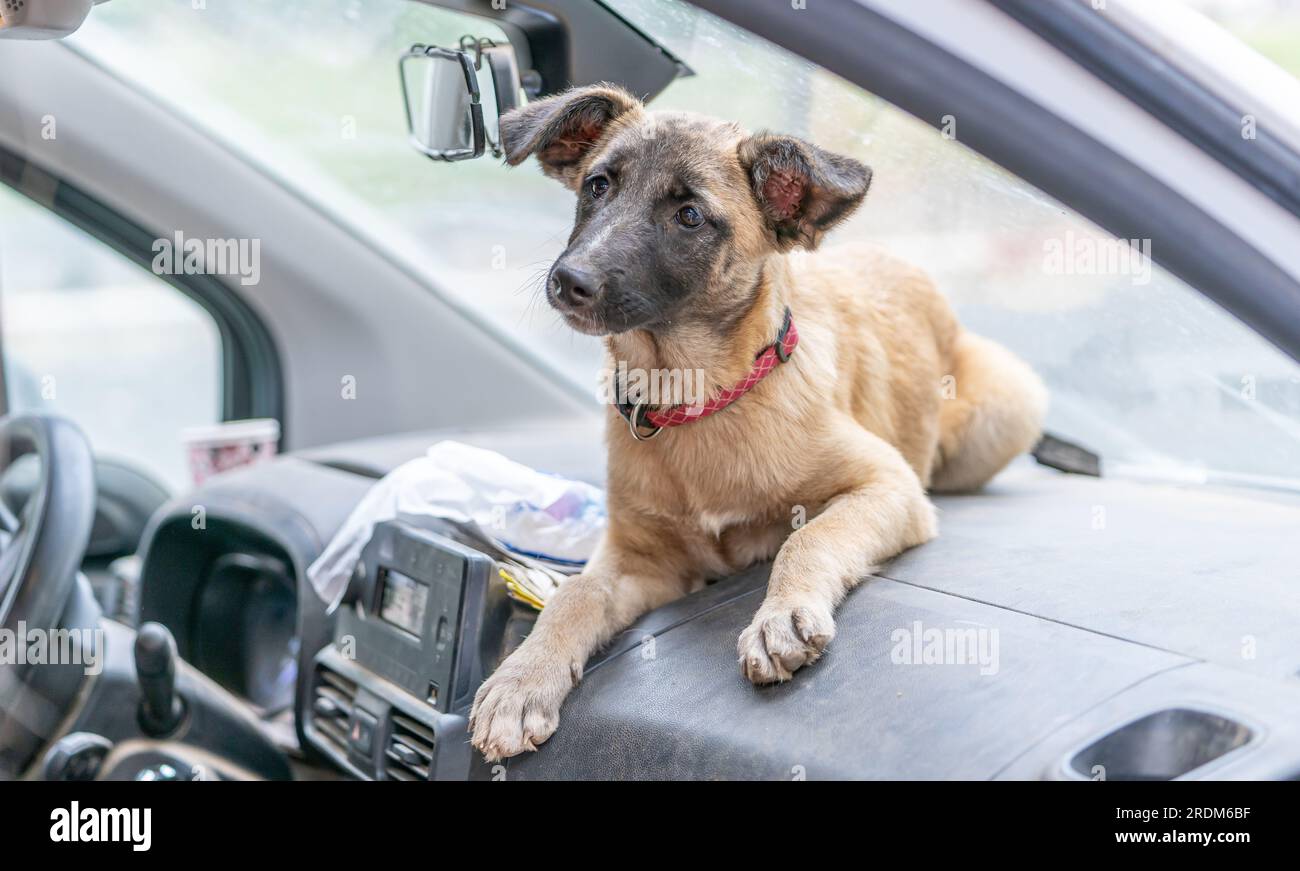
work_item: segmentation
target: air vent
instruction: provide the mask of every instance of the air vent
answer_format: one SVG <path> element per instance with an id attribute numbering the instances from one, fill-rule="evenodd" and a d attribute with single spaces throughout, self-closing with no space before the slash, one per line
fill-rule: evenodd
<path id="1" fill-rule="evenodd" d="M 1114 781 L 1127 780 L 1164 781 L 1182 777 L 1248 744 L 1253 736 L 1252 730 L 1243 724 L 1224 716 L 1190 708 L 1169 708 L 1149 714 L 1110 732 L 1074 755 L 1068 764 L 1074 777 L 1091 777 Z"/>
<path id="2" fill-rule="evenodd" d="M 347 753 L 347 738 L 353 702 L 357 691 L 356 683 L 321 665 L 317 672 L 312 706 L 314 726 L 318 734 L 342 754 Z"/>
<path id="3" fill-rule="evenodd" d="M 415 780 L 426 781 L 429 777 L 435 742 L 435 736 L 432 728 L 394 711 L 388 744 L 385 751 L 385 777 L 390 780 L 411 781 Z"/>

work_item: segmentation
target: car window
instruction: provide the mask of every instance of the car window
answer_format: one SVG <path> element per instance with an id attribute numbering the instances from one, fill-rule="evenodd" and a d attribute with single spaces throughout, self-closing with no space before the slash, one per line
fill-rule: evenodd
<path id="1" fill-rule="evenodd" d="M 19 193 L 0 185 L 0 298 L 5 379 L 11 413 L 35 412 L 60 414 L 76 422 L 88 436 L 97 456 L 127 461 L 175 491 L 188 485 L 187 460 L 180 441 L 182 428 L 219 421 L 222 392 L 222 349 L 217 325 L 206 311 L 168 283 Z"/>
<path id="2" fill-rule="evenodd" d="M 1238 36 L 1243 43 L 1296 78 L 1300 78 L 1300 4 L 1292 0 L 1172 0 L 1205 16 Z"/>
<path id="3" fill-rule="evenodd" d="M 1293 483 L 1300 430 L 1300 366 L 1151 261 L 1149 240 L 1118 240 L 963 145 L 960 107 L 929 125 L 821 69 L 677 0 L 612 0 L 609 5 L 686 61 L 696 74 L 675 81 L 653 106 L 725 115 L 751 128 L 790 132 L 866 162 L 875 172 L 865 207 L 826 243 L 869 242 L 886 246 L 929 270 L 969 328 L 1005 343 L 1034 365 L 1053 390 L 1048 427 L 1103 454 L 1107 469 L 1198 480 L 1217 472 Z M 570 195 L 530 164 L 511 170 L 490 159 L 436 166 L 407 144 L 396 73 L 397 54 L 413 42 L 453 43 L 463 34 L 499 36 L 484 22 L 404 0 L 214 4 L 195 11 L 188 2 L 117 0 L 99 8 L 71 43 L 257 162 L 508 334 L 535 347 L 577 383 L 591 384 L 598 360 L 598 342 L 565 330 L 538 294 L 539 283 L 567 237 L 573 209 Z"/>

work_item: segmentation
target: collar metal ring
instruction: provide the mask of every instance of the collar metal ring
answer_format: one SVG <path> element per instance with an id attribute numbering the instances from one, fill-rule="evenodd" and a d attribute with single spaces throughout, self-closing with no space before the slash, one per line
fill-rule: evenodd
<path id="1" fill-rule="evenodd" d="M 631 414 L 627 417 L 630 432 L 634 439 L 638 441 L 647 441 L 653 439 L 662 432 L 662 427 L 654 426 L 648 435 L 641 435 L 638 429 L 638 421 L 640 420 L 641 410 L 644 404 L 644 399 L 636 403 Z"/>

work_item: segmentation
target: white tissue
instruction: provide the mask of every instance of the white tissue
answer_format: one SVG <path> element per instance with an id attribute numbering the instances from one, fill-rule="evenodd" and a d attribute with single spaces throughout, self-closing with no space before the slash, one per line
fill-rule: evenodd
<path id="1" fill-rule="evenodd" d="M 307 572 L 308 579 L 322 600 L 333 607 L 345 591 L 350 576 L 376 524 L 405 515 L 438 517 L 464 527 L 493 541 L 503 549 L 556 564 L 579 567 L 590 557 L 604 529 L 606 520 L 603 491 L 591 485 L 540 472 L 493 452 L 445 440 L 430 447 L 425 456 L 400 465 L 372 487 Z"/>

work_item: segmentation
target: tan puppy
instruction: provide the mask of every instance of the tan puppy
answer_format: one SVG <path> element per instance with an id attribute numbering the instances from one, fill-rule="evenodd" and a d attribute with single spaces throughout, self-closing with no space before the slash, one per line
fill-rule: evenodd
<path id="1" fill-rule="evenodd" d="M 547 299 L 581 332 L 605 335 L 610 369 L 703 371 L 710 398 L 747 378 L 759 353 L 776 342 L 788 306 L 799 336 L 797 348 L 739 399 L 717 413 L 638 440 L 615 406 L 607 414 L 609 530 L 584 572 L 563 584 L 524 643 L 481 685 L 472 712 L 472 741 L 490 761 L 534 749 L 556 730 L 562 701 L 581 677 L 587 657 L 643 613 L 759 561 L 775 558 L 765 599 L 738 643 L 741 670 L 754 683 L 780 682 L 821 656 L 835 632 L 833 612 L 846 593 L 881 562 L 936 535 L 936 517 L 924 491 L 977 488 L 1037 441 L 1047 400 L 1045 388 L 1027 366 L 998 345 L 962 330 L 945 301 L 921 271 L 873 250 L 850 248 L 811 255 L 826 231 L 853 212 L 866 194 L 871 172 L 859 163 L 790 137 L 745 134 L 737 125 L 691 115 L 648 112 L 638 100 L 616 87 L 590 87 L 534 102 L 501 120 L 507 160 L 516 165 L 533 154 L 545 170 L 579 194 L 575 230 L 547 280 Z"/>

